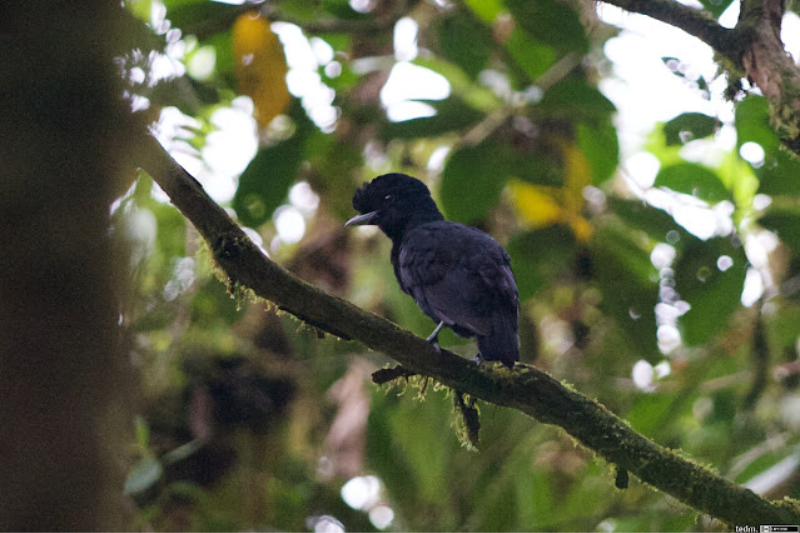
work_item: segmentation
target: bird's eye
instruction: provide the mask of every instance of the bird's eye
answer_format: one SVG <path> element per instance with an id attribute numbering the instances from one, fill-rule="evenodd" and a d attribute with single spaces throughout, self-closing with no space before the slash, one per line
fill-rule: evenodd
<path id="1" fill-rule="evenodd" d="M 384 197 L 385 202 L 386 201 L 390 201 L 392 199 L 392 195 L 390 194 L 389 194 Z"/>

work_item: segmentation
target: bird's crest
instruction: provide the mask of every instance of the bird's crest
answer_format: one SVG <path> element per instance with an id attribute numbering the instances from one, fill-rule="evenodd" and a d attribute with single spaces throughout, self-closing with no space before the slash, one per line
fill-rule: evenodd
<path id="1" fill-rule="evenodd" d="M 362 186 L 354 195 L 352 205 L 357 212 L 364 213 L 376 210 L 383 204 L 387 195 L 397 195 L 405 197 L 430 197 L 430 192 L 426 185 L 418 179 L 400 173 L 392 173 L 379 176 Z"/>

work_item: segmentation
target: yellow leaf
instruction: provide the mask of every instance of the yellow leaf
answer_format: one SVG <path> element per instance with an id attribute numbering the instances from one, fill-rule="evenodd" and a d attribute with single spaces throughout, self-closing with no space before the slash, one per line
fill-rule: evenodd
<path id="1" fill-rule="evenodd" d="M 508 185 L 511 190 L 513 202 L 521 219 L 531 227 L 536 228 L 544 227 L 561 221 L 561 207 L 553 197 L 559 192 L 558 188 L 534 185 L 518 180 L 510 180 Z"/>
<path id="2" fill-rule="evenodd" d="M 564 182 L 562 187 L 555 187 L 535 185 L 518 180 L 512 180 L 508 183 L 512 193 L 512 199 L 521 221 L 529 227 L 539 228 L 558 223 L 568 224 L 578 242 L 587 242 L 593 234 L 593 226 L 582 214 L 585 202 L 582 190 L 591 183 L 591 169 L 585 156 L 573 143 L 563 141 L 557 143 L 563 154 L 564 168 Z"/>
<path id="3" fill-rule="evenodd" d="M 571 218 L 568 222 L 577 242 L 583 243 L 588 242 L 593 234 L 594 228 L 590 222 L 584 216 L 577 216 Z"/>
<path id="4" fill-rule="evenodd" d="M 565 143 L 561 144 L 565 165 L 564 206 L 565 210 L 564 214 L 565 220 L 570 226 L 575 237 L 578 242 L 587 242 L 593 234 L 593 226 L 582 214 L 585 205 L 584 190 L 592 182 L 591 167 L 583 152 L 573 143 Z"/>
<path id="5" fill-rule="evenodd" d="M 291 100 L 286 83 L 287 66 L 282 46 L 277 36 L 271 31 L 269 22 L 252 11 L 239 16 L 233 26 L 233 49 L 235 61 L 234 72 L 238 82 L 238 93 L 250 96 L 254 104 L 256 118 L 260 127 L 265 127 L 276 116 L 285 112 Z"/>
<path id="6" fill-rule="evenodd" d="M 581 214 L 585 201 L 583 194 L 584 188 L 591 184 L 591 169 L 587 159 L 583 153 L 575 144 L 564 142 L 561 146 L 565 168 L 564 179 L 564 207 L 573 214 Z"/>

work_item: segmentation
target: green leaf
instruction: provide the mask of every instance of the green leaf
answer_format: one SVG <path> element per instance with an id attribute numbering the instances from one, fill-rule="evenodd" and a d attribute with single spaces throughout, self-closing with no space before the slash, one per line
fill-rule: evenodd
<path id="1" fill-rule="evenodd" d="M 730 193 L 719 178 L 713 171 L 694 163 L 682 163 L 662 168 L 658 173 L 654 185 L 658 187 L 665 187 L 677 192 L 694 196 L 710 203 L 716 203 L 730 198 Z"/>
<path id="2" fill-rule="evenodd" d="M 231 30 L 215 34 L 199 43 L 202 46 L 213 46 L 216 54 L 215 65 L 215 71 L 217 76 L 230 76 L 232 80 L 235 61 L 234 51 L 233 53 L 232 34 Z"/>
<path id="3" fill-rule="evenodd" d="M 439 45 L 443 55 L 463 69 L 474 80 L 485 67 L 488 61 L 495 43 L 490 29 L 472 16 L 468 11 L 460 11 L 443 20 L 438 28 Z"/>
<path id="4" fill-rule="evenodd" d="M 163 468 L 160 462 L 155 458 L 151 456 L 147 456 L 140 460 L 128 476 L 124 485 L 124 493 L 127 495 L 138 494 L 152 487 L 161 477 L 163 473 Z"/>
<path id="5" fill-rule="evenodd" d="M 507 181 L 514 154 L 511 148 L 498 142 L 490 140 L 473 147 L 462 148 L 453 154 L 444 169 L 440 193 L 440 203 L 449 220 L 468 223 L 484 219 L 492 208 L 497 204 L 501 192 Z"/>
<path id="6" fill-rule="evenodd" d="M 598 285 L 603 295 L 600 307 L 604 312 L 615 319 L 620 329 L 632 342 L 639 355 L 653 363 L 657 360 L 656 327 L 654 308 L 658 301 L 658 274 L 650 259 L 650 252 L 633 239 L 628 228 L 609 225 L 599 227 L 590 244 L 592 277 Z"/>
<path id="7" fill-rule="evenodd" d="M 772 208 L 758 220 L 760 225 L 776 234 L 781 241 L 792 250 L 794 256 L 800 253 L 800 209 L 792 207 L 793 208 Z"/>
<path id="8" fill-rule="evenodd" d="M 192 323 L 206 329 L 210 329 L 218 324 L 222 324 L 226 327 L 230 326 L 240 319 L 243 313 L 235 299 L 231 298 L 225 286 L 212 279 L 202 284 L 191 299 L 190 312 Z"/>
<path id="9" fill-rule="evenodd" d="M 185 231 L 187 221 L 180 213 L 176 213 L 174 208 L 170 209 L 171 206 L 152 202 L 148 202 L 148 209 L 155 215 L 158 222 L 158 230 L 156 234 L 156 243 L 158 252 L 164 260 L 165 264 L 168 264 L 176 258 L 185 256 L 187 254 L 186 247 L 186 239 L 182 232 Z"/>
<path id="10" fill-rule="evenodd" d="M 600 185 L 613 176 L 619 162 L 619 146 L 616 127 L 609 121 L 605 121 L 594 127 L 583 123 L 577 124 L 577 145 L 586 158 L 592 170 L 592 184 Z"/>
<path id="11" fill-rule="evenodd" d="M 692 112 L 679 115 L 668 122 L 664 126 L 664 131 L 667 145 L 678 145 L 685 144 L 691 141 L 713 135 L 717 130 L 721 123 L 715 118 L 701 113 L 696 113 Z"/>
<path id="12" fill-rule="evenodd" d="M 771 195 L 800 195 L 800 160 L 785 150 L 779 149 L 774 152 L 771 156 L 766 156 L 763 165 L 754 169 L 754 171 L 760 182 L 758 190 L 759 193 Z"/>
<path id="13" fill-rule="evenodd" d="M 554 64 L 556 59 L 556 52 L 552 47 L 538 42 L 523 31 L 517 28 L 511 34 L 505 44 L 507 51 L 531 82 L 534 82 Z"/>
<path id="14" fill-rule="evenodd" d="M 520 295 L 520 300 L 525 300 L 533 296 L 540 290 L 565 275 L 565 266 L 571 263 L 576 251 L 576 243 L 572 232 L 567 225 L 554 225 L 542 229 L 530 231 L 516 236 L 511 239 L 506 247 L 510 256 Z"/>
<path id="15" fill-rule="evenodd" d="M 512 167 L 510 170 L 511 175 L 524 181 L 532 184 L 556 187 L 562 187 L 564 184 L 564 163 L 559 154 L 547 154 L 525 153 L 523 154 L 514 154 Z"/>
<path id="16" fill-rule="evenodd" d="M 150 440 L 150 430 L 146 420 L 140 416 L 136 416 L 134 420 L 135 428 L 136 442 L 139 447 L 144 450 L 148 448 Z"/>
<path id="17" fill-rule="evenodd" d="M 234 13 L 238 6 L 205 0 L 169 0 L 164 3 L 167 10 L 166 18 L 171 21 L 173 27 L 178 28 L 187 28 L 206 21 L 213 20 L 223 19 Z M 226 26 L 219 26 L 220 31 L 226 31 Z"/>
<path id="18" fill-rule="evenodd" d="M 140 20 L 146 23 L 149 23 L 151 19 L 152 5 L 152 0 L 128 0 L 125 4 L 132 13 Z"/>
<path id="19" fill-rule="evenodd" d="M 748 262 L 741 244 L 728 238 L 717 238 L 706 241 L 694 240 L 684 250 L 674 269 L 676 289 L 682 299 L 688 302 L 691 307 L 679 320 L 683 341 L 690 346 L 700 345 L 712 339 L 726 327 L 730 314 L 739 307 Z M 733 262 L 724 271 L 719 268 L 726 260 L 721 259 L 724 255 Z"/>
<path id="20" fill-rule="evenodd" d="M 440 74 L 447 79 L 451 86 L 452 98 L 462 101 L 473 109 L 481 112 L 488 113 L 503 109 L 506 105 L 492 90 L 474 82 L 459 66 L 450 61 L 434 56 L 422 56 L 416 58 L 412 63 Z"/>
<path id="21" fill-rule="evenodd" d="M 777 152 L 780 143 L 777 135 L 770 125 L 770 118 L 769 105 L 766 99 L 761 96 L 750 95 L 737 104 L 735 112 L 735 125 L 737 133 L 737 148 L 747 142 L 754 142 L 760 145 L 764 150 L 766 155 L 770 156 Z"/>
<path id="22" fill-rule="evenodd" d="M 387 123 L 382 129 L 381 133 L 384 140 L 434 137 L 448 132 L 462 130 L 469 127 L 482 119 L 485 115 L 477 111 L 457 98 L 449 98 L 442 101 L 424 101 L 436 110 L 436 116 L 419 118 L 395 123 Z"/>
<path id="23" fill-rule="evenodd" d="M 786 459 L 786 452 L 789 451 L 782 448 L 775 449 L 767 449 L 763 446 L 755 446 L 747 455 L 754 454 L 757 456 L 742 471 L 737 474 L 733 481 L 737 483 L 743 484 L 755 477 L 767 471 L 771 468 L 775 466 L 781 461 Z M 794 454 L 799 455 L 800 451 L 795 448 Z"/>
<path id="24" fill-rule="evenodd" d="M 284 200 L 290 186 L 295 180 L 297 171 L 302 159 L 302 140 L 295 136 L 274 146 L 260 150 L 242 174 L 238 188 L 233 200 L 233 207 L 242 223 L 247 226 L 256 227 L 267 221 L 275 210 Z"/>
<path id="25" fill-rule="evenodd" d="M 616 110 L 615 106 L 596 88 L 589 85 L 583 80 L 570 78 L 561 81 L 550 88 L 546 93 L 536 109 L 550 118 L 570 118 L 585 121 L 607 121 Z"/>
<path id="26" fill-rule="evenodd" d="M 242 223 L 247 226 L 256 227 L 269 220 L 275 209 L 283 203 L 290 187 L 296 179 L 298 169 L 304 158 L 304 146 L 314 127 L 302 110 L 298 110 L 299 106 L 295 105 L 292 114 L 295 119 L 296 130 L 290 138 L 259 151 L 240 177 L 238 188 L 233 199 L 232 205 Z"/>
<path id="27" fill-rule="evenodd" d="M 686 395 L 660 394 L 638 395 L 625 418 L 635 430 L 649 437 L 654 438 L 662 434 L 676 418 L 680 416 L 686 409 L 687 405 L 691 408 L 691 402 L 686 402 Z"/>
<path id="28" fill-rule="evenodd" d="M 553 0 L 506 0 L 506 5 L 521 28 L 537 41 L 552 46 L 563 54 L 571 52 L 582 54 L 587 52 L 589 48 L 589 42 L 577 12 L 569 4 Z"/>
<path id="29" fill-rule="evenodd" d="M 317 130 L 309 138 L 306 144 L 306 152 L 316 179 L 312 183 L 314 190 L 326 199 L 326 209 L 333 214 L 345 220 L 353 216 L 352 202 L 354 178 L 358 173 L 363 164 L 363 158 L 361 153 L 355 146 L 332 135 L 327 135 Z"/>
<path id="30" fill-rule="evenodd" d="M 501 0 L 465 0 L 465 4 L 483 21 L 489 23 L 493 23 L 497 17 L 504 9 L 503 4 Z"/>
<path id="31" fill-rule="evenodd" d="M 700 0 L 700 1 L 704 8 L 712 14 L 716 19 L 729 7 L 733 0 Z"/>
<path id="32" fill-rule="evenodd" d="M 612 211 L 631 227 L 645 232 L 652 238 L 660 242 L 665 242 L 667 239 L 667 234 L 672 231 L 682 231 L 671 216 L 663 211 L 652 206 L 643 201 L 631 200 L 627 200 L 611 197 L 608 200 Z"/>
<path id="33" fill-rule="evenodd" d="M 178 8 L 180 7 L 195 6 L 202 4 L 209 3 L 210 0 L 163 0 L 163 3 L 167 10 Z"/>
<path id="34" fill-rule="evenodd" d="M 490 138 L 477 146 L 462 148 L 453 154 L 444 169 L 439 197 L 439 202 L 448 219 L 464 223 L 470 223 L 484 219 L 492 208 L 498 203 L 500 195 L 509 178 L 516 177 L 533 184 L 559 186 L 563 183 L 563 168 L 559 163 L 546 157 L 533 154 L 520 154 L 510 145 Z"/>
<path id="35" fill-rule="evenodd" d="M 327 12 L 335 16 L 336 18 L 346 20 L 363 20 L 368 18 L 368 16 L 353 9 L 348 0 L 322 0 L 321 5 Z"/>

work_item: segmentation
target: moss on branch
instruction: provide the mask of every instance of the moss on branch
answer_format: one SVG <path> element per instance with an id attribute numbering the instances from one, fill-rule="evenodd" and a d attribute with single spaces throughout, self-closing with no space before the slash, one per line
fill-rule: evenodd
<path id="1" fill-rule="evenodd" d="M 175 206 L 193 223 L 209 244 L 216 261 L 230 279 L 316 327 L 345 338 L 356 339 L 372 349 L 386 353 L 402 364 L 402 369 L 379 375 L 379 380 L 418 374 L 431 377 L 462 395 L 518 410 L 544 423 L 560 426 L 583 445 L 617 466 L 691 507 L 731 524 L 800 523 L 800 507 L 794 501 L 772 502 L 739 485 L 734 484 L 674 451 L 663 448 L 632 429 L 629 425 L 598 403 L 531 366 L 517 364 L 513 371 L 499 365 L 478 366 L 446 350 L 439 352 L 424 340 L 373 314 L 366 312 L 346 301 L 332 296 L 297 278 L 267 258 L 188 173 L 177 164 L 155 140 L 148 139 L 146 152 L 142 154 L 142 166 L 170 197 Z"/>
<path id="2" fill-rule="evenodd" d="M 742 0 L 741 13 L 736 27 L 732 29 L 722 27 L 707 10 L 691 8 L 673 0 L 602 0 L 625 10 L 649 16 L 683 30 L 711 46 L 718 55 L 731 63 L 732 67 L 728 69 L 730 83 L 741 77 L 747 77 L 755 83 L 770 103 L 772 111 L 772 123 L 787 148 L 800 157 L 800 69 L 786 52 L 780 38 L 781 22 L 786 6 L 784 0 Z"/>

